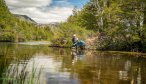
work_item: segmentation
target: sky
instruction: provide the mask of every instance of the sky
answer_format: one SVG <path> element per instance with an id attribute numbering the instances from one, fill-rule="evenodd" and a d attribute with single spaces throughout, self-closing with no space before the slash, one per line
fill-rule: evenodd
<path id="1" fill-rule="evenodd" d="M 38 23 L 43 24 L 58 22 L 62 22 L 66 21 L 67 18 L 72 14 L 72 10 L 75 8 L 81 9 L 85 3 L 87 3 L 88 0 L 5 0 L 8 7 L 10 11 L 11 12 L 15 14 L 17 14 L 26 15 L 34 20 Z"/>

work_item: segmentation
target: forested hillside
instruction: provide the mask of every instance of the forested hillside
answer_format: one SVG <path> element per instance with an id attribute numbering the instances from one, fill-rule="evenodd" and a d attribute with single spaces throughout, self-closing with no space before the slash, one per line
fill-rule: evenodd
<path id="1" fill-rule="evenodd" d="M 35 21 L 26 15 L 14 14 L 13 13 L 14 16 L 23 21 L 26 21 L 30 23 L 37 24 Z"/>
<path id="2" fill-rule="evenodd" d="M 50 28 L 45 27 L 47 28 L 40 28 L 31 23 L 30 23 L 26 21 L 24 21 L 15 17 L 14 15 L 10 13 L 7 6 L 6 5 L 4 0 L 0 0 L 0 41 L 16 42 L 22 41 L 37 40 L 47 40 L 51 38 L 49 37 L 53 36 L 49 33 L 51 33 L 49 29 Z"/>

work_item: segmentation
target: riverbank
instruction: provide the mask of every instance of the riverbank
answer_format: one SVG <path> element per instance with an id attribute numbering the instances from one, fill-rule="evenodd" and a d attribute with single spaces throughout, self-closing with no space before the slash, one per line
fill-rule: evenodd
<path id="1" fill-rule="evenodd" d="M 60 45 L 56 46 L 52 45 L 53 44 L 49 41 L 29 41 L 27 42 L 15 42 L 17 43 L 13 42 L 0 42 L 1 43 L 10 43 L 14 44 L 27 45 L 35 45 L 33 46 L 38 45 L 42 45 L 52 48 L 60 48 L 65 49 L 66 48 L 71 49 L 71 46 L 58 46 Z M 99 50 L 95 48 L 84 47 L 86 48 L 83 50 L 88 51 L 104 52 L 115 53 L 128 54 L 135 55 L 137 57 L 141 56 L 146 58 L 146 53 L 142 52 L 134 51 L 117 51 L 113 50 L 115 51 L 107 50 Z M 79 48 L 78 47 L 78 49 L 79 49 Z"/>
<path id="2" fill-rule="evenodd" d="M 49 41 L 32 41 L 28 42 L 19 42 L 15 44 L 17 44 L 30 45 L 50 45 L 52 43 Z"/>

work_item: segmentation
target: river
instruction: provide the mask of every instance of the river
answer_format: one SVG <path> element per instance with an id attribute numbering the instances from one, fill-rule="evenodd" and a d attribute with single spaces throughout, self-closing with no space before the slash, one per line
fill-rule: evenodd
<path id="1" fill-rule="evenodd" d="M 84 50 L 78 50 L 78 51 L 70 49 L 56 48 L 51 48 L 46 45 L 28 45 L 24 43 L 0 43 L 0 84 L 146 84 L 146 58 L 144 58 L 144 55 L 135 53 L 115 52 L 102 51 Z"/>

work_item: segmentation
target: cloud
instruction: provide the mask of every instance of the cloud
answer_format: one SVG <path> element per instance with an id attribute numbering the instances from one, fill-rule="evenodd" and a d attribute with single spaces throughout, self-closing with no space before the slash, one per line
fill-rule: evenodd
<path id="1" fill-rule="evenodd" d="M 45 23 L 58 22 L 65 21 L 68 17 L 69 16 L 72 14 L 72 9 L 74 8 L 60 7 L 62 8 L 58 7 L 52 7 L 46 11 L 42 11 L 41 9 L 33 7 L 34 8 L 22 8 L 13 10 L 13 12 L 19 14 L 26 15 L 30 17 L 34 20 L 39 23 Z"/>
<path id="2" fill-rule="evenodd" d="M 47 0 L 6 0 L 6 2 L 11 12 L 17 14 L 26 15 L 33 19 L 34 20 L 39 23 L 45 24 L 55 22 L 61 22 L 66 20 L 72 13 L 73 7 L 74 9 L 73 5 L 72 5 L 68 2 L 66 1 L 68 0 L 62 0 L 54 2 L 55 1 Z"/>
<path id="3" fill-rule="evenodd" d="M 52 2 L 52 0 L 5 0 L 8 6 L 17 8 L 20 7 L 18 8 L 31 7 L 38 7 L 50 5 Z"/>

